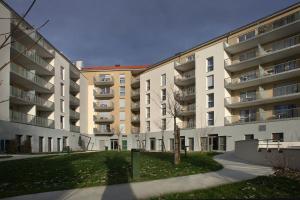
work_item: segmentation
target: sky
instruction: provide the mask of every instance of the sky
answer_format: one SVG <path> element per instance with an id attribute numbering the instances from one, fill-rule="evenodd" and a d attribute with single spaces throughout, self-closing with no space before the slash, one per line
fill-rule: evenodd
<path id="1" fill-rule="evenodd" d="M 31 25 L 39 26 L 49 19 L 51 21 L 40 31 L 42 35 L 71 60 L 83 60 L 85 66 L 124 65 L 136 65 L 153 64 L 199 44 L 279 10 L 299 1 L 295 0 L 38 0 L 26 19 Z M 4 0 L 20 14 L 24 13 L 33 0 Z"/>

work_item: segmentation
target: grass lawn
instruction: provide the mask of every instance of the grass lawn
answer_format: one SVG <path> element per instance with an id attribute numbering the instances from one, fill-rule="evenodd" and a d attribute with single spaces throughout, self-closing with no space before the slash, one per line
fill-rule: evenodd
<path id="1" fill-rule="evenodd" d="M 284 177 L 266 176 L 262 176 L 251 180 L 220 186 L 208 189 L 198 190 L 190 192 L 182 193 L 177 193 L 154 198 L 150 198 L 153 200 L 165 200 L 198 199 L 278 199 L 283 198 L 296 199 L 300 199 L 300 181 Z"/>
<path id="2" fill-rule="evenodd" d="M 0 163 L 0 198 L 5 197 L 33 193 L 67 189 L 93 186 L 115 184 L 136 181 L 142 181 L 200 173 L 218 170 L 223 167 L 211 158 L 216 154 L 206 153 L 190 153 L 186 159 L 182 154 L 182 163 L 174 168 L 173 163 L 173 154 L 169 153 L 142 153 L 140 158 L 141 164 L 140 178 L 137 180 L 132 180 L 130 176 L 130 152 L 118 152 L 109 151 L 102 152 L 75 154 L 58 155 L 20 160 L 6 161 Z"/>
<path id="3" fill-rule="evenodd" d="M 9 158 L 13 156 L 11 156 L 0 156 L 0 159 Z"/>

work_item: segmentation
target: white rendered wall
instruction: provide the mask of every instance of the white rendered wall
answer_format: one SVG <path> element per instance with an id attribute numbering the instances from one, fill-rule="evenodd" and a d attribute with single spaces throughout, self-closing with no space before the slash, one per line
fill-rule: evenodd
<path id="1" fill-rule="evenodd" d="M 89 124 L 88 117 L 88 107 L 89 101 L 88 96 L 89 98 L 88 91 L 88 81 L 84 75 L 80 74 L 80 95 L 79 93 L 80 99 L 80 106 L 79 110 L 80 114 L 80 132 L 83 133 L 88 133 L 88 122 Z"/>

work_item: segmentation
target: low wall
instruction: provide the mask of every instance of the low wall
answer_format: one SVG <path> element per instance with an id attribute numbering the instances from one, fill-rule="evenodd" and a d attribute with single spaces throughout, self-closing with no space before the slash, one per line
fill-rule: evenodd
<path id="1" fill-rule="evenodd" d="M 295 169 L 300 170 L 300 148 L 289 148 L 281 149 L 281 151 L 278 151 L 278 149 L 269 149 L 269 151 L 266 150 L 268 149 L 262 149 L 258 152 L 258 140 L 245 140 L 241 141 L 236 141 L 235 144 L 235 154 L 237 157 L 250 162 L 253 163 L 267 166 L 280 167 Z"/>

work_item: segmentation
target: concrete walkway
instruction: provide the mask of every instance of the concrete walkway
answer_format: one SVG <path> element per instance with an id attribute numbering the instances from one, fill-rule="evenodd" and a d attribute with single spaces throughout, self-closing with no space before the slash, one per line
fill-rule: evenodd
<path id="1" fill-rule="evenodd" d="M 216 172 L 212 172 L 201 174 L 192 175 L 151 181 L 123 184 L 85 188 L 51 192 L 34 194 L 8 198 L 5 200 L 98 200 L 102 199 L 107 200 L 112 200 L 116 199 L 120 200 L 142 199 L 169 193 L 191 191 L 189 190 L 201 189 L 244 180 L 251 179 L 257 176 L 264 175 L 269 175 L 274 171 L 269 167 L 259 166 L 244 162 L 238 159 L 231 153 L 225 153 L 215 157 L 215 160 L 223 165 L 224 169 Z"/>

